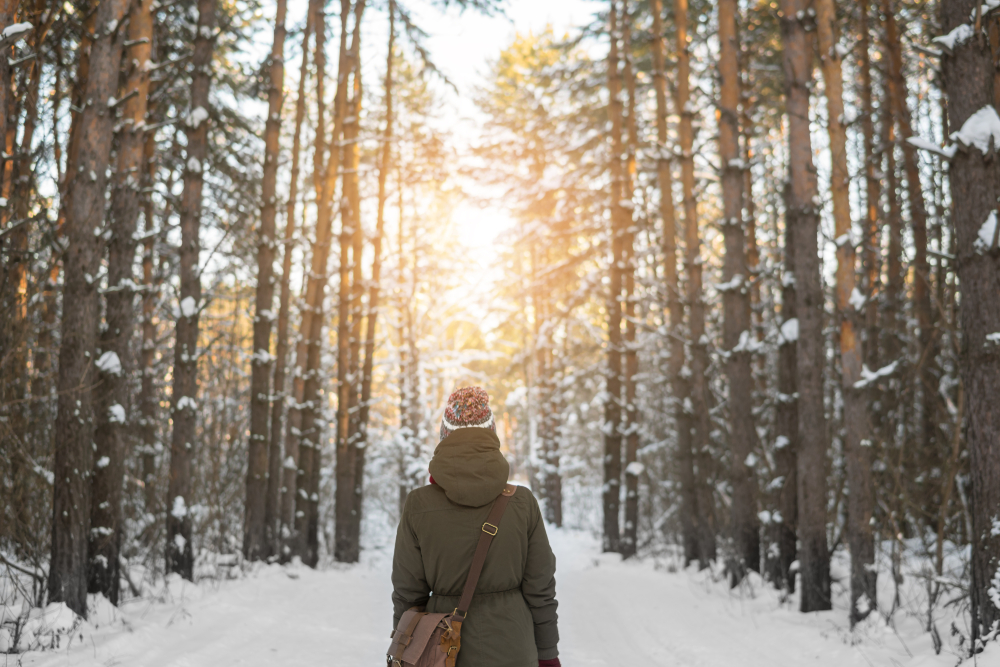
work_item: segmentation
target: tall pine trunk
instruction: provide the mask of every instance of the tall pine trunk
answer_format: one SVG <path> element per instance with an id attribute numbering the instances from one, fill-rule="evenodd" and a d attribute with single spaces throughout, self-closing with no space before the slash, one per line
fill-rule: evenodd
<path id="1" fill-rule="evenodd" d="M 723 295 L 724 318 L 723 345 L 727 353 L 725 365 L 729 382 L 728 393 L 731 459 L 730 482 L 732 489 L 731 528 L 737 562 L 729 564 L 731 586 L 740 582 L 748 569 L 760 572 L 760 543 L 757 504 L 758 491 L 753 459 L 758 445 L 753 416 L 753 379 L 751 353 L 755 343 L 750 320 L 749 277 L 745 251 L 746 242 L 743 214 L 744 165 L 740 153 L 740 107 L 739 46 L 736 22 L 737 0 L 720 0 L 718 7 L 720 53 L 719 153 L 721 157 L 723 202 L 723 227 L 725 238 L 724 290 Z"/>
<path id="2" fill-rule="evenodd" d="M 862 354 L 855 328 L 855 250 L 852 238 L 852 224 L 850 206 L 850 174 L 848 165 L 846 123 L 844 113 L 842 63 L 838 41 L 836 8 L 833 0 L 816 0 L 818 46 L 824 79 L 827 105 L 827 118 L 831 160 L 831 188 L 837 250 L 836 298 L 839 328 L 845 454 L 848 486 L 847 539 L 851 556 L 851 598 L 850 616 L 852 625 L 866 616 L 876 603 L 874 559 L 874 539 L 871 524 L 874 506 L 871 472 L 872 459 L 870 441 L 866 440 L 867 412 L 864 393 L 853 386 L 861 379 Z M 866 602 L 859 602 L 865 596 Z"/>
<path id="3" fill-rule="evenodd" d="M 360 555 L 360 528 L 364 457 L 365 453 L 360 446 L 359 419 L 361 379 L 360 374 L 360 359 L 363 317 L 361 311 L 364 294 L 363 259 L 364 235 L 360 212 L 360 151 L 358 145 L 360 134 L 360 116 L 363 99 L 362 71 L 357 69 L 354 76 L 352 98 L 345 124 L 344 144 L 343 201 L 347 206 L 341 208 L 342 224 L 345 231 L 350 230 L 351 244 L 349 320 L 350 324 L 348 378 L 349 390 L 348 411 L 349 415 L 348 446 L 352 458 L 350 483 L 351 499 L 350 511 L 345 523 L 342 527 L 338 515 L 337 531 L 347 548 L 335 550 L 335 555 L 340 562 L 357 562 Z"/>
<path id="4" fill-rule="evenodd" d="M 267 522 L 270 472 L 272 467 L 271 457 L 280 461 L 280 450 L 271 448 L 269 422 L 271 403 L 271 372 L 274 360 L 270 348 L 272 321 L 276 318 L 272 311 L 275 279 L 273 273 L 275 248 L 277 200 L 276 193 L 281 117 L 284 95 L 284 54 L 286 1 L 278 0 L 272 48 L 269 60 L 268 114 L 265 127 L 265 150 L 263 174 L 261 218 L 257 242 L 257 275 L 251 381 L 250 429 L 246 486 L 243 556 L 250 560 L 269 558 L 274 540 L 274 524 Z"/>
<path id="5" fill-rule="evenodd" d="M 622 208 L 623 178 L 621 159 L 624 150 L 622 135 L 621 75 L 619 69 L 619 37 L 617 0 L 611 0 L 609 15 L 609 30 L 610 48 L 607 63 L 607 82 L 609 93 L 609 113 L 612 127 L 609 163 L 610 182 L 609 205 L 611 210 L 610 249 L 610 282 L 607 303 L 608 335 L 604 435 L 603 541 L 603 551 L 617 553 L 620 549 L 620 526 L 619 521 L 622 466 L 622 438 L 621 434 L 622 396 L 622 304 L 624 236 L 626 232 L 625 212 Z"/>
<path id="6" fill-rule="evenodd" d="M 319 526 L 314 516 L 318 503 L 318 487 L 319 453 L 323 405 L 320 393 L 324 380 L 321 367 L 322 337 L 325 307 L 324 303 L 328 278 L 327 267 L 332 236 L 333 199 L 340 170 L 339 143 L 345 121 L 348 80 L 357 62 L 356 44 L 364 1 L 359 2 L 355 10 L 355 32 L 349 53 L 347 45 L 347 22 L 350 11 L 350 0 L 343 0 L 341 4 L 341 33 L 338 63 L 338 85 L 335 93 L 333 126 L 329 142 L 329 154 L 324 168 L 319 173 L 321 194 L 317 206 L 316 238 L 313 245 L 313 256 L 306 297 L 306 306 L 311 312 L 307 329 L 302 331 L 307 351 L 304 372 L 303 400 L 304 408 L 301 415 L 298 489 L 296 495 L 295 528 L 303 561 L 314 566 L 317 560 L 318 535 L 312 529 Z M 317 77 L 319 83 L 322 60 L 321 34 L 324 24 L 320 6 L 315 20 Z M 317 151 L 322 150 L 317 139 Z"/>
<path id="7" fill-rule="evenodd" d="M 143 484 L 144 509 L 151 515 L 156 509 L 156 456 L 161 446 L 157 438 L 157 428 L 159 409 L 159 399 L 154 372 L 157 330 L 153 320 L 159 294 L 160 276 L 154 272 L 154 255 L 156 240 L 153 199 L 150 193 L 157 172 L 155 132 L 147 132 L 144 138 L 142 179 L 143 189 L 147 191 L 143 198 L 144 238 L 142 260 L 141 345 L 140 362 L 140 389 L 137 401 L 140 414 L 138 421 L 138 434 L 140 442 L 140 473 Z M 151 83 L 150 92 L 154 89 Z"/>
<path id="8" fill-rule="evenodd" d="M 795 591 L 796 575 L 792 570 L 793 563 L 798 560 L 797 528 L 798 524 L 798 456 L 800 441 L 798 428 L 797 351 L 797 334 L 798 321 L 796 315 L 796 285 L 794 276 L 796 227 L 786 224 L 784 231 L 784 248 L 781 297 L 781 320 L 778 355 L 777 402 L 775 414 L 775 476 L 783 481 L 777 489 L 776 507 L 782 518 L 775 521 L 778 547 L 777 582 L 791 592 Z M 787 186 L 785 196 L 786 208 L 790 193 Z"/>
<path id="9" fill-rule="evenodd" d="M 879 236 L 881 183 L 876 174 L 876 165 L 880 164 L 880 155 L 875 145 L 873 90 L 870 51 L 870 2 L 866 0 L 861 4 L 858 48 L 859 59 L 860 87 L 858 94 L 861 102 L 862 154 L 865 179 L 865 216 L 862 266 L 863 265 L 865 308 L 865 338 L 864 361 L 871 371 L 878 369 L 878 301 L 876 297 L 881 279 L 879 260 L 880 241 Z"/>
<path id="10" fill-rule="evenodd" d="M 353 111 L 360 102 L 360 69 L 358 65 L 360 54 L 360 28 L 364 4 L 362 0 L 355 7 L 355 22 L 350 51 L 350 67 L 355 79 L 353 93 L 348 104 L 345 76 L 344 102 L 347 116 L 354 116 L 344 120 L 344 168 L 342 188 L 339 272 L 337 348 L 338 356 L 337 380 L 338 392 L 336 443 L 335 531 L 334 557 L 341 562 L 353 562 L 357 561 L 352 534 L 352 516 L 356 509 L 355 479 L 357 452 L 352 438 L 354 421 L 350 407 L 357 404 L 355 379 L 351 374 L 353 347 L 351 339 L 352 333 L 352 251 L 356 245 L 355 235 L 362 233 L 354 228 L 358 202 L 356 188 L 357 165 L 352 161 L 357 133 L 357 114 Z"/>
<path id="11" fill-rule="evenodd" d="M 802 586 L 800 604 L 802 612 L 831 609 L 829 551 L 826 538 L 827 472 L 827 439 L 823 389 L 824 351 L 823 318 L 824 299 L 819 266 L 818 231 L 819 218 L 816 170 L 813 164 L 809 119 L 810 90 L 812 86 L 812 47 L 803 22 L 807 17 L 804 0 L 781 0 L 783 51 L 788 122 L 790 187 L 787 201 L 786 226 L 793 229 L 794 255 L 793 278 L 796 284 L 798 425 L 799 447 L 797 460 L 799 557 Z"/>
<path id="12" fill-rule="evenodd" d="M 653 62 L 653 79 L 656 101 L 657 163 L 657 180 L 659 191 L 659 211 L 663 226 L 662 243 L 666 311 L 665 317 L 669 338 L 669 357 L 667 372 L 671 382 L 671 399 L 675 424 L 677 461 L 681 491 L 680 521 L 686 566 L 698 558 L 696 526 L 699 514 L 694 486 L 693 458 L 691 448 L 690 419 L 682 400 L 688 395 L 688 383 L 681 370 L 685 367 L 685 351 L 681 332 L 684 315 L 678 279 L 677 262 L 676 216 L 673 198 L 673 184 L 667 138 L 667 120 L 668 114 L 663 15 L 662 0 L 651 0 L 650 6 L 653 17 L 653 37 L 651 43 Z"/>
<path id="13" fill-rule="evenodd" d="M 996 396 L 1000 395 L 1000 356 L 997 342 L 987 337 L 1000 331 L 1000 253 L 997 236 L 1000 226 L 997 204 L 1000 193 L 1000 163 L 994 154 L 1000 139 L 994 132 L 987 145 L 960 146 L 948 170 L 952 197 L 952 222 L 957 239 L 958 272 L 961 288 L 960 319 L 963 338 L 960 366 L 966 401 L 966 438 L 970 458 L 972 534 L 971 540 L 971 586 L 973 651 L 978 650 L 977 640 L 991 632 L 1000 618 L 1000 610 L 993 601 L 996 589 L 996 574 L 1000 566 L 1000 534 L 996 529 L 996 508 L 1000 506 L 1000 422 L 997 418 Z M 998 45 L 991 43 L 975 24 L 975 34 L 965 41 L 956 40 L 953 52 L 942 55 L 942 71 L 951 128 L 961 137 L 972 117 L 978 113 L 981 125 L 991 119 L 994 129 L 999 122 L 994 104 L 994 75 L 992 54 Z M 944 34 L 970 21 L 978 10 L 976 0 L 943 0 L 941 12 Z"/>
<path id="14" fill-rule="evenodd" d="M 907 140 L 913 136 L 910 111 L 907 100 L 907 89 L 903 73 L 902 38 L 897 25 L 894 0 L 882 0 L 882 8 L 885 24 L 885 37 L 888 55 L 886 76 L 892 114 L 898 123 L 900 146 L 902 152 L 907 189 L 914 255 L 913 266 L 913 302 L 918 328 L 918 353 L 916 371 L 918 408 L 920 416 L 920 424 L 917 434 L 918 450 L 927 452 L 934 442 L 937 431 L 936 414 L 938 383 L 934 369 L 936 365 L 937 345 L 931 302 L 930 268 L 927 256 L 927 216 L 916 148 Z"/>
<path id="15" fill-rule="evenodd" d="M 637 345 L 636 283 L 637 261 L 635 249 L 636 234 L 632 200 L 637 178 L 637 154 L 638 138 L 636 80 L 633 72 L 632 19 L 628 7 L 628 0 L 623 0 L 622 24 L 624 65 L 623 72 L 627 90 L 628 110 L 626 119 L 627 139 L 622 201 L 627 225 L 624 238 L 624 293 L 625 339 L 624 354 L 625 364 L 624 413 L 625 419 L 622 431 L 625 445 L 624 459 L 625 487 L 625 522 L 621 545 L 622 557 L 627 558 L 636 553 L 639 516 L 639 476 L 643 466 L 637 461 L 639 445 L 639 415 L 637 403 L 638 354 Z M 551 420 L 551 405 L 546 417 Z M 554 392 L 548 391 L 550 403 Z M 546 382 L 551 385 L 551 378 L 545 378 Z"/>
<path id="16" fill-rule="evenodd" d="M 286 388 L 286 373 L 289 351 L 289 314 L 291 298 L 291 272 L 296 226 L 295 214 L 300 176 L 301 144 L 301 130 L 305 118 L 306 84 L 308 78 L 309 44 L 316 12 L 311 6 L 308 11 L 302 42 L 302 55 L 299 76 L 291 157 L 290 183 L 282 251 L 282 267 L 275 358 L 273 401 L 271 407 L 269 471 L 265 520 L 266 526 L 275 526 L 271 552 L 285 557 L 283 541 L 290 534 L 294 524 L 294 497 L 296 486 L 298 450 L 296 438 L 288 438 L 282 444 L 282 433 L 284 425 L 286 398 L 290 395 Z M 273 467 L 276 449 L 279 468 Z"/>
<path id="17" fill-rule="evenodd" d="M 190 109 L 185 122 L 187 141 L 184 183 L 180 214 L 181 245 L 178 255 L 180 289 L 173 368 L 173 389 L 171 403 L 173 422 L 167 504 L 167 570 L 192 581 L 194 560 L 190 508 L 192 460 L 198 443 L 196 435 L 198 407 L 198 357 L 199 318 L 202 298 L 200 256 L 200 233 L 204 179 L 203 175 L 208 151 L 209 95 L 212 62 L 215 40 L 216 0 L 198 0 L 198 18 L 192 65 Z"/>
<path id="18" fill-rule="evenodd" d="M 145 125 L 149 87 L 149 61 L 153 28 L 151 8 L 152 0 L 131 3 L 128 28 L 127 79 L 120 96 L 127 99 L 123 114 L 123 128 L 119 135 L 117 170 L 112 184 L 111 213 L 111 237 L 108 247 L 108 286 L 106 298 L 106 325 L 100 340 L 102 356 L 117 357 L 117 364 L 103 368 L 95 402 L 96 408 L 95 456 L 97 460 L 92 485 L 89 593 L 102 593 L 114 604 L 118 603 L 120 583 L 119 556 L 122 537 L 122 514 L 123 486 L 132 408 L 130 381 L 133 366 L 132 344 L 135 322 L 133 267 L 137 243 L 135 234 L 142 203 L 141 189 L 145 143 Z"/>
<path id="19" fill-rule="evenodd" d="M 77 169 L 68 175 L 65 232 L 69 245 L 63 259 L 64 271 L 62 333 L 59 358 L 58 401 L 55 435 L 58 445 L 55 449 L 52 540 L 49 576 L 49 601 L 64 602 L 79 615 L 86 616 L 88 538 L 90 531 L 91 476 L 93 468 L 94 415 L 92 389 L 98 380 L 95 354 L 99 315 L 98 279 L 103 241 L 94 229 L 103 233 L 105 208 L 106 170 L 111 148 L 114 109 L 108 103 L 117 91 L 124 31 L 118 29 L 124 21 L 129 3 L 124 0 L 111 0 L 98 6 L 95 21 L 96 30 L 90 56 L 83 111 L 79 115 Z"/>
<path id="20" fill-rule="evenodd" d="M 382 137 L 382 152 L 379 167 L 376 233 L 373 242 L 373 263 L 365 334 L 364 363 L 362 371 L 358 434 L 362 465 L 356 466 L 356 470 L 363 474 L 364 452 L 368 443 L 368 427 L 372 389 L 372 376 L 374 363 L 376 328 L 379 309 L 381 285 L 382 248 L 384 228 L 385 210 L 387 199 L 387 177 L 392 168 L 393 118 L 393 68 L 395 41 L 395 0 L 389 0 L 388 10 L 389 16 L 389 33 L 388 38 L 386 72 L 384 88 L 386 110 L 385 127 Z M 357 520 L 360 529 L 360 511 Z"/>
<path id="21" fill-rule="evenodd" d="M 708 411 L 708 388 L 706 374 L 708 370 L 707 341 L 705 337 L 705 304 L 703 300 L 701 242 L 695 189 L 693 108 L 690 101 L 690 57 L 688 33 L 688 0 L 674 0 L 677 61 L 676 108 L 680 116 L 681 183 L 683 200 L 685 251 L 684 266 L 687 273 L 687 288 L 686 292 L 688 315 L 687 343 L 690 349 L 689 366 L 682 369 L 681 376 L 686 375 L 689 382 L 689 394 L 683 400 L 690 419 L 689 430 L 692 440 L 692 485 L 697 498 L 696 528 L 698 539 L 698 560 L 703 568 L 716 558 L 716 531 L 713 492 L 708 483 L 708 472 L 712 455 L 708 452 L 710 427 Z"/>

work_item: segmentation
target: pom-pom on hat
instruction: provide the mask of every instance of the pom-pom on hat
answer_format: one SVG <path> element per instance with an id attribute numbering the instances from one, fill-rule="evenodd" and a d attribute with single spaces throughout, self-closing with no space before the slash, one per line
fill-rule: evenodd
<path id="1" fill-rule="evenodd" d="M 440 428 L 440 440 L 444 439 L 453 431 L 463 428 L 488 428 L 496 432 L 495 420 L 489 405 L 489 397 L 486 391 L 479 387 L 463 387 L 450 394 Z"/>

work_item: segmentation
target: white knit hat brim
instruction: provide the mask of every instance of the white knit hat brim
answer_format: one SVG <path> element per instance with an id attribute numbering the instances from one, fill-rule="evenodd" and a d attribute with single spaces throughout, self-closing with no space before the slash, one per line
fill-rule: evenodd
<path id="1" fill-rule="evenodd" d="M 488 420 L 478 424 L 456 425 L 452 424 L 445 418 L 442 419 L 442 423 L 445 429 L 449 431 L 454 431 L 463 428 L 489 428 L 493 426 L 494 422 L 494 416 L 491 414 Z"/>

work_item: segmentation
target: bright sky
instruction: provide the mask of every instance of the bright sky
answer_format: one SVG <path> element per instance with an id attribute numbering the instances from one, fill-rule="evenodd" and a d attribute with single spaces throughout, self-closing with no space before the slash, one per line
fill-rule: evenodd
<path id="1" fill-rule="evenodd" d="M 570 32 L 575 27 L 588 23 L 593 13 L 603 6 L 598 0 L 501 0 L 504 15 L 484 16 L 474 11 L 460 11 L 456 5 L 443 13 L 440 8 L 443 0 L 405 0 L 405 6 L 413 20 L 428 36 L 424 43 L 434 64 L 458 89 L 457 94 L 443 84 L 438 87 L 444 94 L 444 103 L 440 109 L 442 125 L 452 133 L 460 151 L 478 139 L 480 122 L 473 100 L 475 88 L 484 84 L 490 63 L 514 38 L 517 33 L 540 32 L 551 26 L 556 34 Z M 481 209 L 476 203 L 460 205 L 453 220 L 458 225 L 461 243 L 468 251 L 466 258 L 478 264 L 480 271 L 469 271 L 469 284 L 460 287 L 480 294 L 489 293 L 496 281 L 502 278 L 502 271 L 495 263 L 495 239 L 513 223 L 507 212 L 498 208 Z M 388 22 L 385 3 L 368 1 L 370 7 L 365 13 L 362 41 L 362 66 L 369 71 L 368 81 L 377 81 L 383 76 Z M 303 26 L 308 0 L 289 0 L 287 24 L 290 28 Z M 257 37 L 258 57 L 262 60 L 271 43 L 271 31 L 265 27 Z M 266 18 L 273 21 L 273 4 L 267 1 L 263 11 Z M 330 3 L 330 10 L 335 17 L 340 3 Z M 336 30 L 340 22 L 332 18 L 328 29 Z M 298 57 L 285 53 L 289 63 L 298 63 Z M 336 37 L 328 32 L 328 44 L 336 44 Z M 397 37 L 403 40 L 401 27 L 397 21 Z M 475 184 L 463 183 L 463 187 L 474 188 Z"/>
<path id="2" fill-rule="evenodd" d="M 459 95 L 449 94 L 449 106 L 441 112 L 455 117 L 454 130 L 460 141 L 474 141 L 477 131 L 476 110 L 472 100 L 474 88 L 484 83 L 489 64 L 513 39 L 516 33 L 540 32 L 550 25 L 559 34 L 585 23 L 600 4 L 591 0 L 508 0 L 504 4 L 505 16 L 487 17 L 471 11 L 461 12 L 455 7 L 443 13 L 425 0 L 411 6 L 414 18 L 429 35 L 427 46 L 436 65 L 458 87 Z M 456 221 L 460 225 L 462 241 L 471 248 L 484 270 L 490 266 L 492 241 L 512 222 L 504 210 L 482 209 L 469 203 L 457 210 Z"/>

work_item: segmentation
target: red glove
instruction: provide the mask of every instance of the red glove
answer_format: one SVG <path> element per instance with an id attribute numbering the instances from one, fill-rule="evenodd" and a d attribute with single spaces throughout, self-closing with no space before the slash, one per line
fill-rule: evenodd
<path id="1" fill-rule="evenodd" d="M 541 660 L 538 661 L 539 667 L 561 667 L 561 664 L 558 657 L 556 658 Z"/>

